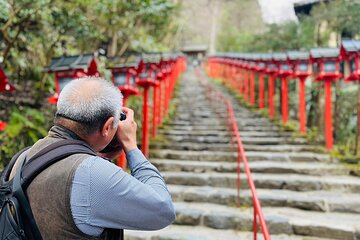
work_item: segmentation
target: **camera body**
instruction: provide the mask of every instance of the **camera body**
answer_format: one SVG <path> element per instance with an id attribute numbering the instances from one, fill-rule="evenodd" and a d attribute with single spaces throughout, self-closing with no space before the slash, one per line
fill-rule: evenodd
<path id="1" fill-rule="evenodd" d="M 122 121 L 126 120 L 126 114 L 123 112 L 121 112 L 120 115 L 120 121 Z"/>
<path id="2" fill-rule="evenodd" d="M 116 138 L 116 135 L 112 140 L 104 149 L 99 152 L 102 153 L 106 153 L 114 151 L 119 145 L 119 143 Z M 126 114 L 123 112 L 121 112 L 120 115 L 120 121 L 122 121 L 126 120 Z"/>

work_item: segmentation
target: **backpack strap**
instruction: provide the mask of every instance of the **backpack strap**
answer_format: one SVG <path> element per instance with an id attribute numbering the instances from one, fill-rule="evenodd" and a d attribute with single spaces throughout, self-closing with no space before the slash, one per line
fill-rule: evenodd
<path id="1" fill-rule="evenodd" d="M 69 140 L 65 139 L 54 143 L 46 147 L 40 151 L 27 161 L 26 162 L 26 157 L 19 159 L 19 167 L 16 172 L 13 182 L 13 190 L 14 194 L 17 198 L 28 222 L 30 224 L 33 237 L 40 240 L 42 239 L 41 234 L 37 226 L 32 212 L 31 207 L 24 192 L 35 177 L 48 167 L 60 160 L 74 154 L 87 154 L 91 155 L 96 156 L 96 153 L 86 144 L 82 141 L 76 140 Z"/>
<path id="2" fill-rule="evenodd" d="M 22 176 L 21 180 L 22 180 L 21 184 L 23 189 L 27 189 L 32 180 L 40 173 L 48 167 L 60 160 L 61 160 L 71 155 L 76 154 L 86 154 L 96 156 L 96 153 L 91 148 L 91 147 L 82 141 L 78 140 L 71 140 L 65 139 L 54 143 L 46 147 L 40 151 L 27 161 L 22 170 Z"/>
<path id="3" fill-rule="evenodd" d="M 19 201 L 22 212 L 24 213 L 27 220 L 27 222 L 30 226 L 32 237 L 37 240 L 42 240 L 42 237 L 40 232 L 35 221 L 33 214 L 31 210 L 31 207 L 23 190 L 21 186 L 21 171 L 24 164 L 26 160 L 26 156 L 25 158 L 20 159 L 19 167 L 17 170 L 13 180 L 13 194 L 16 198 Z"/>
<path id="4" fill-rule="evenodd" d="M 26 147 L 18 152 L 12 157 L 10 161 L 6 166 L 3 171 L 0 175 L 0 184 L 3 185 L 7 182 L 8 182 L 11 172 L 15 163 L 21 155 L 23 153 L 29 149 L 31 147 Z"/>

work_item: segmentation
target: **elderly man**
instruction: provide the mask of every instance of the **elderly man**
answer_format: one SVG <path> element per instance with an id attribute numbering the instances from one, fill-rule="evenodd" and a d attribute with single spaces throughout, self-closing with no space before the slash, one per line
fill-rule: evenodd
<path id="1" fill-rule="evenodd" d="M 50 130 L 48 136 L 34 144 L 26 153 L 29 158 L 47 146 L 62 139 L 71 139 L 82 140 L 91 147 L 94 151 L 99 152 L 112 142 L 114 149 L 110 152 L 102 153 L 97 156 L 92 156 L 85 154 L 76 154 L 59 161 L 40 173 L 29 186 L 27 192 L 32 210 L 37 224 L 44 239 L 108 239 L 112 236 L 120 235 L 120 229 L 155 230 L 163 228 L 173 222 L 175 218 L 175 213 L 169 192 L 158 170 L 148 161 L 137 147 L 136 142 L 136 125 L 133 111 L 128 108 L 122 107 L 122 96 L 119 90 L 109 82 L 100 78 L 91 77 L 71 81 L 62 91 L 59 97 L 54 125 Z M 131 174 L 131 176 L 107 160 L 116 157 L 124 149 Z M 126 120 L 119 122 L 121 110 L 126 113 Z"/>

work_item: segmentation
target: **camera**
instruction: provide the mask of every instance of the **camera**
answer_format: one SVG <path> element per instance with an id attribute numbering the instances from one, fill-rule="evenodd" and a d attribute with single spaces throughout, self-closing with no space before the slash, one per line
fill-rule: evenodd
<path id="1" fill-rule="evenodd" d="M 116 134 L 115 136 L 109 144 L 110 145 L 107 145 L 104 149 L 99 152 L 101 153 L 106 153 L 114 151 L 119 145 L 119 143 L 116 138 Z M 120 115 L 120 121 L 122 121 L 126 120 L 126 114 L 123 112 L 121 112 Z"/>
<path id="2" fill-rule="evenodd" d="M 120 115 L 120 121 L 122 121 L 126 120 L 126 114 L 123 112 L 121 112 Z"/>

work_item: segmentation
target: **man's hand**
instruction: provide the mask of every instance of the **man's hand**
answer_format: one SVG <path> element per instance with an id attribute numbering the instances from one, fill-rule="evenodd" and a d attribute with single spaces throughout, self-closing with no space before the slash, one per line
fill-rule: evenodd
<path id="1" fill-rule="evenodd" d="M 116 136 L 118 141 L 121 145 L 125 152 L 126 153 L 131 150 L 135 148 L 137 148 L 136 135 L 137 125 L 135 121 L 134 120 L 134 114 L 133 110 L 129 108 L 123 107 L 122 109 L 123 111 L 126 115 L 126 119 L 123 121 L 119 121 L 118 130 L 117 128 Z"/>

